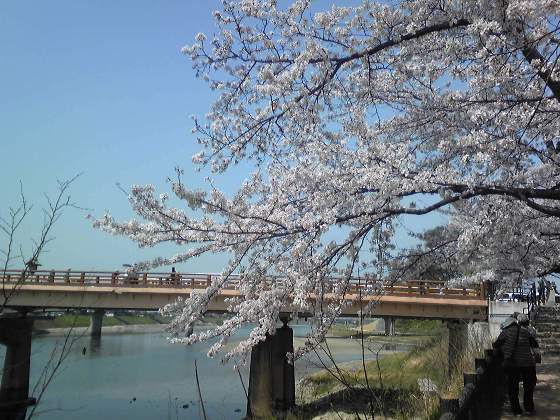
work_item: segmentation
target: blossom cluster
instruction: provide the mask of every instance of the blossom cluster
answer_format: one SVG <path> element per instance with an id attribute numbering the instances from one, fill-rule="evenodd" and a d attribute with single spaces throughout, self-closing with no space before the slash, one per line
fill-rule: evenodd
<path id="1" fill-rule="evenodd" d="M 143 246 L 172 241 L 187 249 L 180 254 L 139 264 L 144 269 L 182 261 L 207 252 L 228 252 L 231 258 L 222 275 L 204 292 L 170 305 L 163 310 L 174 317 L 172 328 L 179 341 L 190 342 L 221 337 L 210 351 L 213 356 L 242 325 L 256 325 L 249 336 L 226 356 L 242 355 L 274 330 L 280 312 L 312 313 L 316 329 L 299 355 L 320 341 L 345 304 L 350 284 L 359 267 L 363 276 L 392 278 L 388 261 L 395 252 L 395 223 L 404 215 L 425 215 L 439 210 L 449 213 L 453 255 L 472 259 L 467 277 L 480 280 L 512 275 L 525 278 L 558 271 L 560 196 L 560 54 L 560 3 L 552 0 L 413 0 L 392 5 L 368 0 L 354 7 L 335 7 L 317 12 L 311 0 L 297 0 L 286 6 L 272 0 L 223 1 L 223 10 L 213 13 L 220 32 L 213 36 L 197 35 L 195 44 L 183 48 L 195 71 L 220 95 L 204 118 L 195 118 L 195 131 L 203 148 L 194 160 L 218 173 L 236 170 L 238 162 L 249 161 L 256 170 L 232 197 L 212 186 L 208 191 L 191 191 L 178 176 L 172 190 L 191 210 L 170 206 L 167 197 L 158 197 L 152 187 L 134 186 L 129 200 L 140 219 L 122 223 L 107 215 L 96 222 L 96 226 L 131 239 Z M 230 301 L 231 317 L 217 328 L 185 338 L 182 334 L 205 314 L 207 306 L 234 271 L 242 277 L 237 286 L 243 298 Z M 430 197 L 426 206 L 407 204 Z"/>

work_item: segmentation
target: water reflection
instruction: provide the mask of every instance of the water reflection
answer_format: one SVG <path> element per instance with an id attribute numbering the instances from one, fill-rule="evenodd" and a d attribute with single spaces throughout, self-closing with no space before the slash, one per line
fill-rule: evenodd
<path id="1" fill-rule="evenodd" d="M 101 342 L 101 336 L 91 336 L 89 345 L 90 355 L 92 355 L 96 354 L 100 350 Z"/>

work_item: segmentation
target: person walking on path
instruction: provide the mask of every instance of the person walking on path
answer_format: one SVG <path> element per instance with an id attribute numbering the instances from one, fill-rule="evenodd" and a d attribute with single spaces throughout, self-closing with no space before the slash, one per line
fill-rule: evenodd
<path id="1" fill-rule="evenodd" d="M 535 414 L 535 408 L 533 398 L 533 394 L 536 383 L 536 366 L 532 348 L 538 348 L 538 343 L 535 338 L 527 328 L 518 324 L 512 316 L 504 327 L 495 344 L 501 349 L 504 357 L 504 368 L 507 378 L 507 386 L 509 399 L 511 408 L 514 415 L 522 415 L 523 413 L 519 401 L 519 383 L 522 379 L 524 389 L 523 404 L 526 414 L 531 415 Z"/>

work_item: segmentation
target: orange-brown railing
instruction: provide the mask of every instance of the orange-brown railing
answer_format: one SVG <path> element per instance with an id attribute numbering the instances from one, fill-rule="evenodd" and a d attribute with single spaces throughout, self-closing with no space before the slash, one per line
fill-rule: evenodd
<path id="1" fill-rule="evenodd" d="M 0 271 L 0 279 L 3 277 L 5 283 L 9 284 L 14 283 L 52 285 L 104 286 L 117 287 L 161 287 L 184 288 L 205 288 L 210 284 L 214 275 L 203 273 L 137 273 L 133 274 L 125 272 L 113 271 L 82 271 L 58 270 L 26 272 L 22 270 L 9 270 L 5 271 Z"/>
<path id="2" fill-rule="evenodd" d="M 84 286 L 173 288 L 203 289 L 209 286 L 214 278 L 218 278 L 221 274 L 167 272 L 163 273 L 152 272 L 134 273 L 115 271 L 81 271 L 59 270 L 40 270 L 32 272 L 21 270 L 0 271 L 0 279 L 3 284 L 38 284 L 46 286 L 53 285 Z M 439 297 L 463 299 L 486 299 L 485 286 L 466 288 L 455 288 L 447 287 L 444 282 L 436 281 L 415 280 L 390 284 L 363 278 L 352 278 L 347 289 L 347 293 L 368 295 L 372 294 L 409 297 Z M 231 290 L 237 288 L 240 279 L 240 275 L 232 275 L 223 288 Z M 329 282 L 325 282 L 325 294 L 330 292 Z M 271 277 L 270 282 L 281 281 L 282 277 Z"/>

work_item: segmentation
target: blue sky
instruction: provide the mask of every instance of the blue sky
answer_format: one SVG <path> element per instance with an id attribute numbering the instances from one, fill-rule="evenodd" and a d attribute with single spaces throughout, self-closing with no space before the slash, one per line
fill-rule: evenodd
<path id="1" fill-rule="evenodd" d="M 45 268 L 103 269 L 112 270 L 126 263 L 176 251 L 173 247 L 140 250 L 127 239 L 114 237 L 92 229 L 85 217 L 88 212 L 100 216 L 106 209 L 121 219 L 132 216 L 126 196 L 114 185 L 153 184 L 167 191 L 165 180 L 177 165 L 185 169 L 185 178 L 192 186 L 202 186 L 204 174 L 195 172 L 190 158 L 198 150 L 189 115 L 204 115 L 212 103 L 212 91 L 201 81 L 196 79 L 189 60 L 180 53 L 181 46 L 192 43 L 197 32 L 211 33 L 215 31 L 211 13 L 220 6 L 219 1 L 99 1 L 64 1 L 40 2 L 4 0 L 0 4 L 0 149 L 3 158 L 0 167 L 0 215 L 6 216 L 7 207 L 17 203 L 20 180 L 28 199 L 35 207 L 19 237 L 26 251 L 29 247 L 29 238 L 37 234 L 41 224 L 41 206 L 45 204 L 42 193 L 56 194 L 56 179 L 67 179 L 78 173 L 83 173 L 71 189 L 74 202 L 90 211 L 68 209 L 54 231 L 55 240 L 40 260 Z M 224 257 L 208 255 L 181 266 L 184 271 L 220 272 Z M 231 193 L 246 174 L 240 171 L 219 179 L 219 185 Z M 418 219 L 406 224 L 429 226 L 434 220 Z"/>
<path id="2" fill-rule="evenodd" d="M 211 92 L 204 83 L 195 78 L 189 60 L 180 53 L 181 46 L 192 42 L 196 32 L 213 32 L 212 11 L 219 5 L 219 1 L 120 1 L 116 2 L 82 1 L 30 2 L 17 0 L 0 2 L 0 136 L 2 159 L 0 167 L 0 214 L 6 216 L 6 207 L 17 202 L 20 179 L 28 199 L 36 206 L 20 236 L 24 246 L 41 225 L 42 192 L 55 194 L 57 179 L 66 179 L 83 172 L 72 188 L 73 201 L 99 215 L 108 209 L 122 218 L 131 215 L 126 198 L 114 183 L 128 185 L 151 183 L 166 188 L 165 180 L 178 164 L 185 169 L 189 183 L 202 185 L 201 175 L 193 171 L 190 157 L 199 149 L 191 132 L 191 114 L 205 114 L 212 100 Z M 104 268 L 113 269 L 121 264 L 160 253 L 154 250 L 140 251 L 130 241 L 93 230 L 85 218 L 86 212 L 68 210 L 54 230 L 56 239 L 41 260 L 46 267 Z M 197 262 L 201 269 L 213 271 L 210 264 L 215 256 Z"/>

